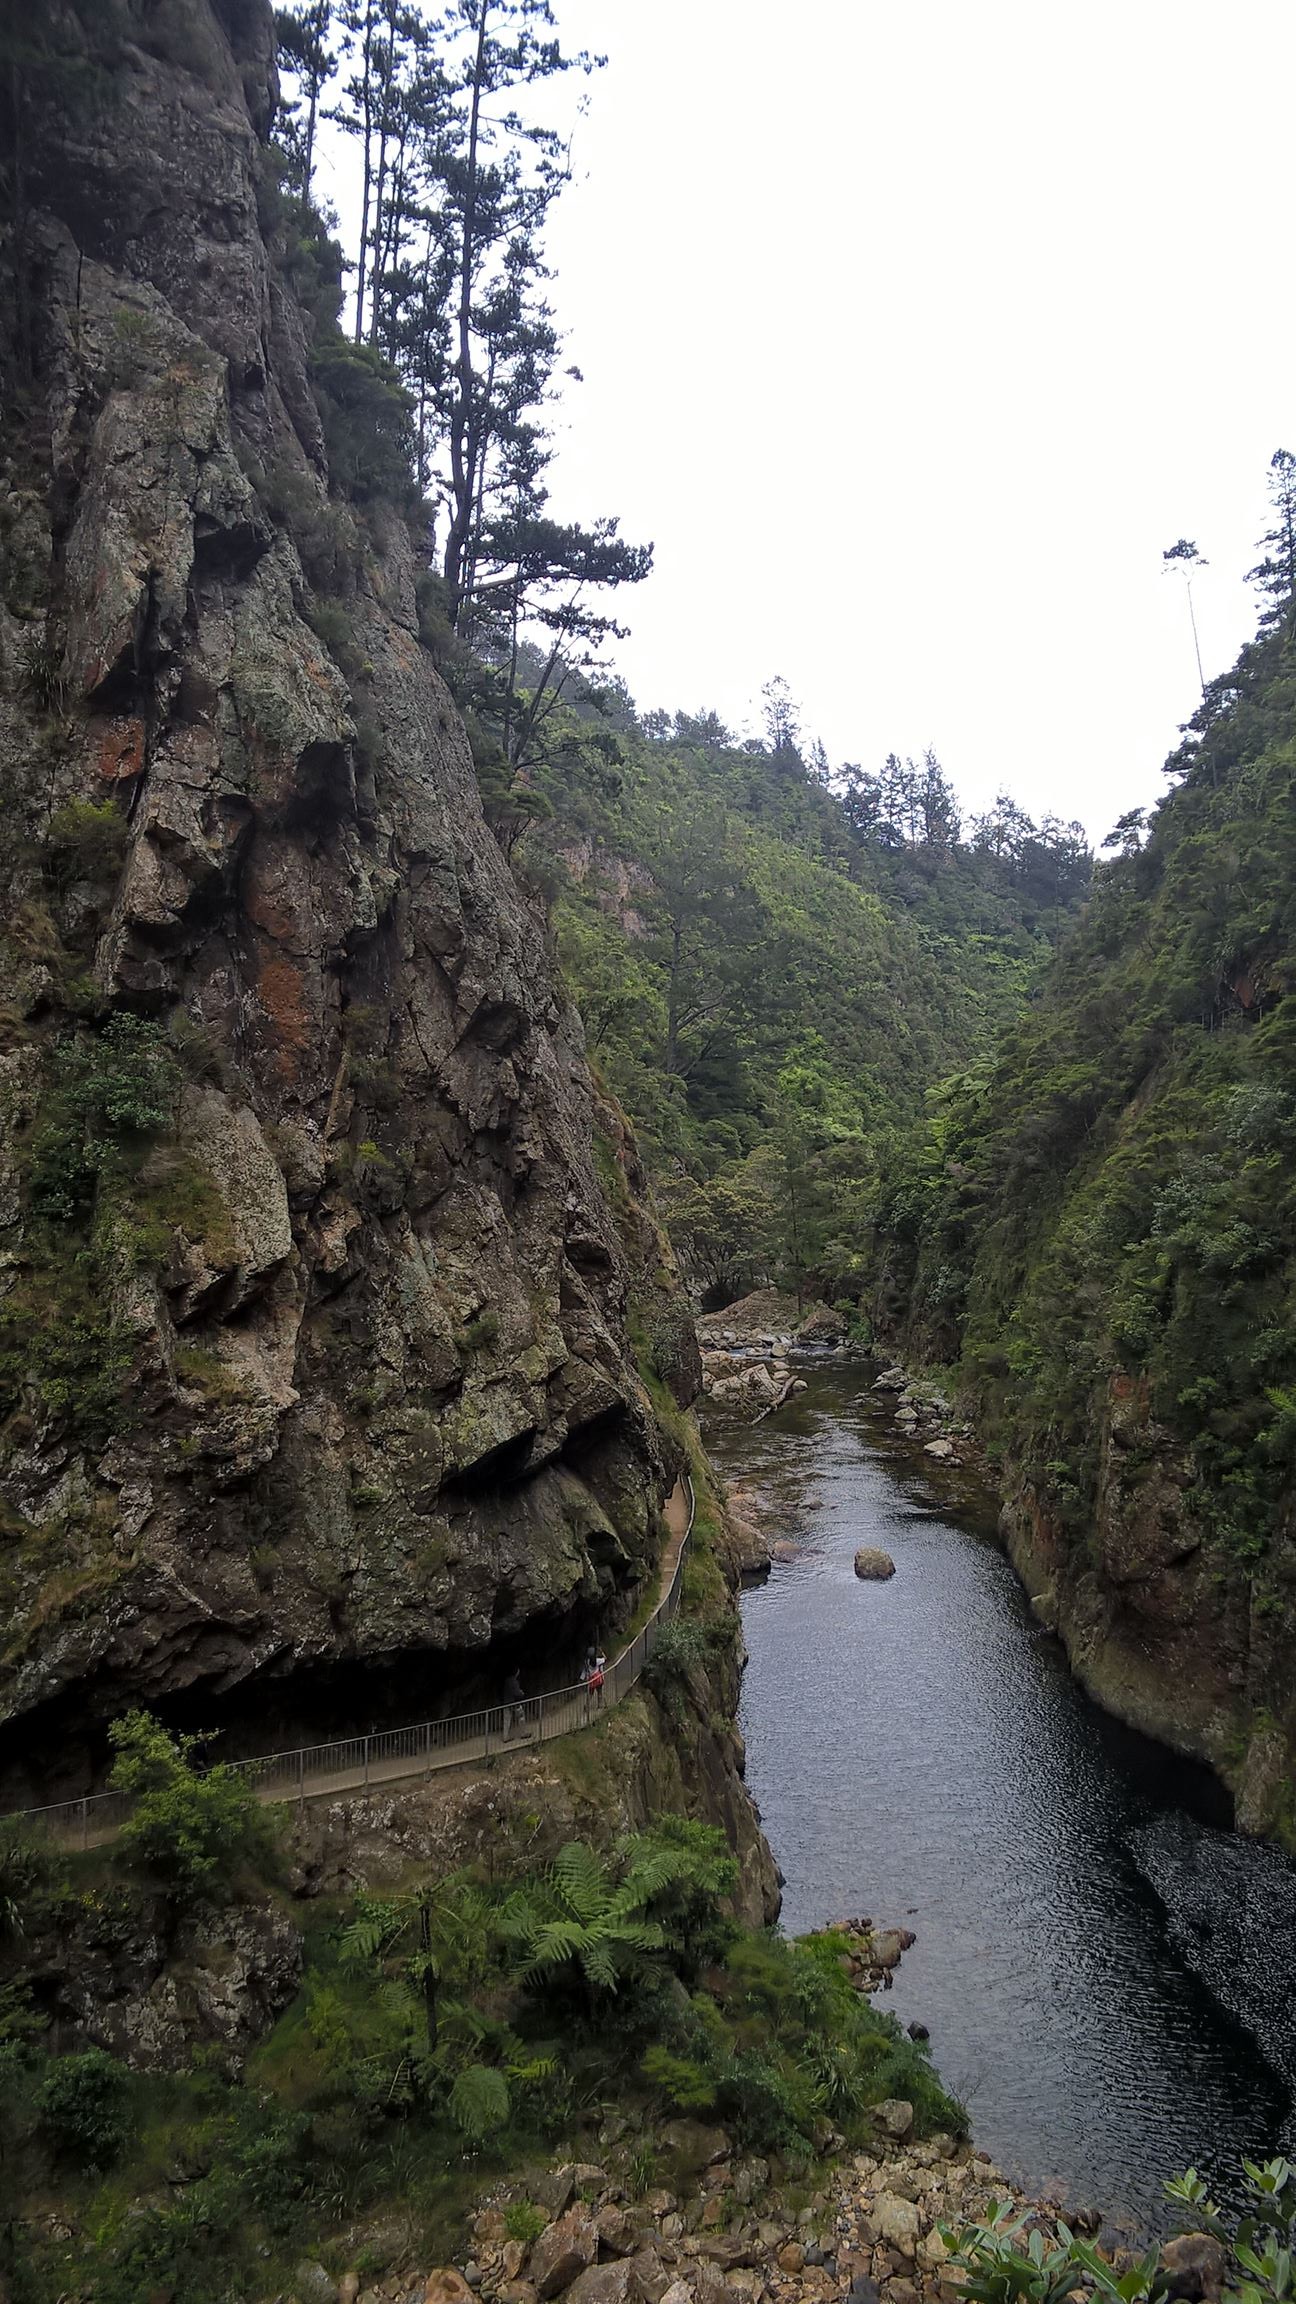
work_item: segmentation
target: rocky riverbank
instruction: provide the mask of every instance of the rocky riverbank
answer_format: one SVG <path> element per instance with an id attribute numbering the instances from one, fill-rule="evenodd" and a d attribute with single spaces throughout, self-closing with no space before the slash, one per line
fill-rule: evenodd
<path id="1" fill-rule="evenodd" d="M 698 1320 L 697 1331 L 702 1373 L 702 1396 L 699 1406 L 704 1428 L 738 1421 L 754 1423 L 782 1409 L 808 1390 L 803 1370 L 812 1354 L 849 1355 L 853 1349 L 844 1315 L 826 1304 L 799 1306 L 795 1298 L 767 1288 Z M 973 1431 L 932 1381 L 911 1375 L 901 1364 L 861 1351 L 862 1365 L 870 1372 L 860 1396 L 864 1404 L 886 1418 L 890 1436 L 902 1450 L 919 1450 L 931 1462 L 957 1470 L 979 1462 Z M 729 1486 L 725 1501 L 731 1552 L 740 1574 L 746 1581 L 764 1576 L 773 1560 L 794 1556 L 795 1548 L 772 1500 L 742 1481 Z"/>
<path id="2" fill-rule="evenodd" d="M 805 1381 L 790 1364 L 793 1351 L 817 1348 L 846 1349 L 847 1329 L 844 1316 L 828 1305 L 800 1306 L 795 1298 L 772 1289 L 757 1291 L 713 1314 L 703 1315 L 697 1325 L 701 1361 L 703 1402 L 706 1409 L 753 1418 L 775 1411 L 805 1390 Z"/>
<path id="3" fill-rule="evenodd" d="M 865 2150 L 848 2151 L 839 2135 L 828 2136 L 824 2156 L 794 2180 L 779 2161 L 745 2155 L 725 2132 L 687 2119 L 669 2122 L 650 2147 L 615 2117 L 599 2131 L 599 2159 L 535 2169 L 485 2192 L 469 2224 L 469 2242 L 458 2263 L 421 2270 L 405 2257 L 371 2277 L 352 2269 L 336 2278 L 317 2262 L 301 2266 L 294 2304 L 549 2304 L 899 2304 L 953 2304 L 965 2279 L 944 2236 L 978 2224 L 1000 2203 L 1048 2235 L 1056 2205 L 1023 2196 L 983 2152 L 947 2133 L 915 2137 L 913 2105 L 897 2098 L 875 2107 L 876 2137 Z M 1171 2295 L 1218 2296 L 1222 2253 L 1213 2242 L 1201 2243 L 1193 2257 L 1197 2286 L 1175 2285 L 1186 2242 L 1171 2242 L 1163 2253 Z M 670 2171 L 662 2181 L 641 2185 L 637 2180 L 648 2156 Z M 400 2234 L 394 2229 L 367 2242 L 367 2261 L 385 2245 L 400 2252 Z M 1097 2231 L 1097 2213 L 1071 2211 L 1073 2229 Z M 1117 2269 L 1128 2260 L 1118 2247 L 1108 2253 Z"/>

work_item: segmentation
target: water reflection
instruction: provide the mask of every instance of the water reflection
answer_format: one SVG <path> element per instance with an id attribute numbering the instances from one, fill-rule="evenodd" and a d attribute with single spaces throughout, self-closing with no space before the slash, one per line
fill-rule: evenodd
<path id="1" fill-rule="evenodd" d="M 888 2003 L 903 2020 L 922 2017 L 944 2080 L 970 2106 L 979 2142 L 1031 2189 L 1055 2187 L 1137 2230 L 1161 2221 L 1161 2177 L 1191 2163 L 1223 2182 L 1242 2155 L 1280 2148 L 1296 2086 L 1296 1873 L 1278 1854 L 1223 1831 L 1220 1799 L 1209 1778 L 1099 1714 L 1071 1681 L 1059 1648 L 1036 1627 L 1012 1571 L 968 1508 L 957 1526 L 916 1475 L 903 1485 L 872 1448 L 855 1368 L 834 1362 L 793 1407 L 714 1446 L 725 1471 L 777 1496 L 780 1521 L 804 1544 L 743 1602 L 750 1659 L 743 1701 L 749 1780 L 786 1879 L 784 1917 L 790 1931 L 863 1910 L 918 1931 Z M 857 1583 L 852 1554 L 863 1543 L 884 1545 L 898 1565 L 889 1583 Z"/>

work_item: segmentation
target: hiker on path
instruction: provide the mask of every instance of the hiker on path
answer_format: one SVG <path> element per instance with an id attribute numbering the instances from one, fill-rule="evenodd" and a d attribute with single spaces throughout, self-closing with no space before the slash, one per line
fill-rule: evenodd
<path id="1" fill-rule="evenodd" d="M 509 1738 L 522 1731 L 525 1725 L 525 1698 L 519 1674 L 516 1667 L 504 1684 L 503 1701 L 506 1708 L 505 1735 Z"/>

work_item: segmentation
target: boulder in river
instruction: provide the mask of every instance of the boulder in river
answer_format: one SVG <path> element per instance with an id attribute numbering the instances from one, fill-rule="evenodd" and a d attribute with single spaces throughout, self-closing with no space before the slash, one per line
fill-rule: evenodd
<path id="1" fill-rule="evenodd" d="M 741 1578 L 748 1580 L 763 1578 L 768 1572 L 772 1557 L 770 1539 L 761 1523 L 759 1505 L 749 1489 L 736 1481 L 729 1485 L 725 1497 L 726 1530 L 729 1538 L 728 1550 Z"/>
<path id="2" fill-rule="evenodd" d="M 891 1556 L 881 1548 L 863 1547 L 856 1551 L 854 1562 L 854 1575 L 862 1580 L 887 1580 L 895 1573 L 895 1563 Z"/>
<path id="3" fill-rule="evenodd" d="M 811 1308 L 796 1329 L 795 1336 L 797 1344 L 838 1344 L 844 1340 L 846 1333 L 846 1321 L 844 1315 L 831 1306 L 820 1304 Z"/>
<path id="4" fill-rule="evenodd" d="M 913 1932 L 902 1928 L 873 1930 L 868 1947 L 869 1958 L 875 1967 L 885 1970 L 893 1969 L 898 1965 L 903 1953 L 911 1948 L 916 1939 Z"/>
<path id="5" fill-rule="evenodd" d="M 779 1389 L 765 1363 L 756 1361 L 739 1368 L 733 1374 L 719 1377 L 712 1382 L 711 1397 L 715 1403 L 736 1408 L 766 1410 L 773 1407 L 778 1398 Z"/>

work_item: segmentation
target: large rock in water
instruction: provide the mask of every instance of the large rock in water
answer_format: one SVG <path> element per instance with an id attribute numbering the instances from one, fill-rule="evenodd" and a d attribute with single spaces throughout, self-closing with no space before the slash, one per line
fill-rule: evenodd
<path id="1" fill-rule="evenodd" d="M 123 0 L 94 59 L 95 99 L 35 119 L 22 252 L 31 377 L 0 418 L 0 718 L 8 834 L 0 863 L 7 1013 L 0 1120 L 0 1315 L 31 1365 L 0 1401 L 5 1643 L 0 1720 L 58 1701 L 64 1724 L 186 1691 L 211 1694 L 302 1670 L 418 1660 L 420 1706 L 435 1707 L 438 1653 L 464 1659 L 635 1586 L 655 1565 L 659 1505 L 675 1477 L 627 1336 L 632 1299 L 655 1363 L 683 1401 L 700 1381 L 691 1322 L 667 1283 L 628 1128 L 596 1091 L 535 917 L 483 819 L 465 729 L 418 635 L 417 565 L 405 527 L 378 507 L 357 513 L 331 493 L 303 316 L 259 221 L 274 77 L 267 0 L 171 0 L 162 36 L 150 0 Z M 134 1110 L 138 1049 L 165 1070 L 174 1121 L 115 1175 L 90 1291 L 75 1260 L 89 1233 L 74 1209 L 50 1255 L 27 1235 L 31 1157 L 78 1033 Z M 8 1794 L 40 1797 L 24 1753 L 18 1733 Z M 616 1216 L 593 1159 L 595 1135 L 615 1186 Z"/>
<path id="2" fill-rule="evenodd" d="M 765 1411 L 773 1407 L 779 1398 L 779 1387 L 770 1368 L 761 1360 L 737 1368 L 734 1374 L 718 1378 L 712 1385 L 710 1396 L 715 1404 L 737 1410 Z"/>
<path id="3" fill-rule="evenodd" d="M 844 1341 L 846 1334 L 846 1319 L 842 1313 L 826 1304 L 812 1306 L 795 1330 L 795 1339 L 800 1344 L 818 1344 L 835 1345 Z"/>
<path id="4" fill-rule="evenodd" d="M 863 1547 L 856 1551 L 854 1559 L 854 1574 L 862 1580 L 886 1580 L 895 1574 L 895 1563 L 891 1556 L 881 1548 Z"/>

